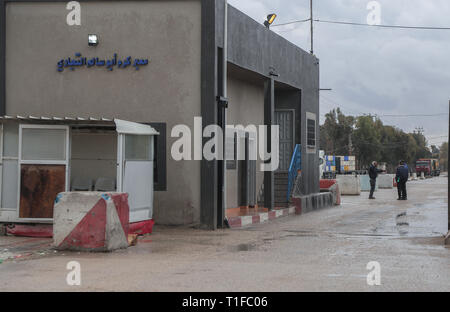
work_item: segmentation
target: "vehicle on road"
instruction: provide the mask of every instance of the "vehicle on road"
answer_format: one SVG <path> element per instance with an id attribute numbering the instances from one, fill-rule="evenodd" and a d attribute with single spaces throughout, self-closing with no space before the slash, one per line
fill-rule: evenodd
<path id="1" fill-rule="evenodd" d="M 437 159 L 418 159 L 416 163 L 416 169 L 417 175 L 421 176 L 422 172 L 423 172 L 425 176 L 440 176 L 440 171 L 439 160 Z"/>
<path id="2" fill-rule="evenodd" d="M 356 172 L 356 156 L 342 156 L 324 155 L 325 162 L 324 169 L 323 177 L 327 179 L 335 179 L 337 174 L 352 174 Z"/>

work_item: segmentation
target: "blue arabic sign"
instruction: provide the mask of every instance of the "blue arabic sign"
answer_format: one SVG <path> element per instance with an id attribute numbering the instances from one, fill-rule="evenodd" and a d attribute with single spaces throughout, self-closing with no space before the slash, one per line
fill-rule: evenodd
<path id="1" fill-rule="evenodd" d="M 115 53 L 113 58 L 108 60 L 100 59 L 97 57 L 90 58 L 82 57 L 81 53 L 75 53 L 75 59 L 69 58 L 60 60 L 57 64 L 57 68 L 58 72 L 63 72 L 67 68 L 73 71 L 77 67 L 85 67 L 89 68 L 96 67 L 103 67 L 110 71 L 113 71 L 114 67 L 125 69 L 129 66 L 133 66 L 137 71 L 140 68 L 138 67 L 148 65 L 149 61 L 148 59 L 140 59 L 136 58 L 134 59 L 130 56 L 124 59 L 118 59 L 117 53 Z"/>

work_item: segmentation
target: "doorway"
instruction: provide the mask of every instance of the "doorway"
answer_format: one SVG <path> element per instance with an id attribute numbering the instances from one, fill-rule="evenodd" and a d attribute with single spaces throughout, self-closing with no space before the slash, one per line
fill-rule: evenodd
<path id="1" fill-rule="evenodd" d="M 294 142 L 295 138 L 294 134 L 295 124 L 295 110 L 275 110 L 275 124 L 279 126 L 279 158 L 280 162 L 278 171 L 284 172 L 289 170 L 290 165 L 292 157 L 294 150 Z"/>
<path id="2" fill-rule="evenodd" d="M 153 198 L 154 176 L 153 174 L 155 153 L 154 142 L 155 135 L 160 134 L 149 126 L 135 124 L 119 120 L 115 120 L 117 126 L 118 138 L 118 155 L 117 186 L 118 192 L 124 192 L 129 194 L 130 223 L 145 221 L 149 220 L 153 218 Z"/>

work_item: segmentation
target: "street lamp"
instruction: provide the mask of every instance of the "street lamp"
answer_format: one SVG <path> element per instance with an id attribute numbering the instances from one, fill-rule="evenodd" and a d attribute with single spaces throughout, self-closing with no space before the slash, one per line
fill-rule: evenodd
<path id="1" fill-rule="evenodd" d="M 267 16 L 267 20 L 264 23 L 265 26 L 269 29 L 271 25 L 272 25 L 275 20 L 277 16 L 276 14 L 270 14 Z"/>

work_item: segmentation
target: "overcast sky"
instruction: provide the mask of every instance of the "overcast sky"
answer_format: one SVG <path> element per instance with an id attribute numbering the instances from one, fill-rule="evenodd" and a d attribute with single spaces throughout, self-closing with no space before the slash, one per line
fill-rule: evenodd
<path id="1" fill-rule="evenodd" d="M 417 127 L 423 127 L 429 142 L 438 145 L 447 140 L 448 130 L 448 108 L 450 97 L 450 30 L 407 30 L 315 23 L 314 29 L 315 53 L 320 60 L 321 76 L 321 88 L 333 88 L 332 92 L 321 92 L 321 115 L 338 106 L 347 114 L 357 115 L 367 113 L 382 115 L 401 114 L 445 114 L 437 117 L 405 118 L 381 117 L 385 124 L 394 125 L 408 132 L 412 132 Z M 379 0 L 381 7 L 381 24 L 419 26 L 450 27 L 450 0 Z M 278 13 L 276 24 L 309 18 L 309 0 L 229 0 L 229 3 L 262 23 L 268 13 Z M 367 23 L 367 5 L 370 0 L 314 0 L 314 18 L 362 23 Z M 306 50 L 310 51 L 310 23 L 302 23 L 288 26 L 272 27 L 274 31 Z"/>

